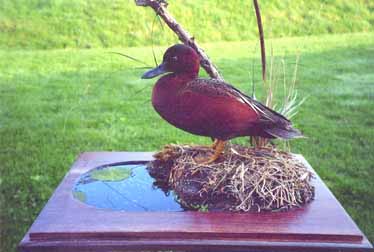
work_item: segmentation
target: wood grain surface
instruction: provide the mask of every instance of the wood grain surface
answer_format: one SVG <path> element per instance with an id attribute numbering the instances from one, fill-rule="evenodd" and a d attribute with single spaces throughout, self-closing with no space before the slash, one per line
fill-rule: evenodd
<path id="1" fill-rule="evenodd" d="M 116 152 L 92 152 L 81 154 L 52 196 L 19 245 L 20 251 L 104 251 L 165 250 L 170 249 L 192 251 L 331 251 L 374 251 L 372 246 L 317 174 L 314 182 L 316 189 L 316 196 L 314 201 L 304 207 L 286 212 L 270 213 L 205 213 L 188 211 L 184 212 L 131 212 L 99 209 L 85 204 L 73 198 L 72 189 L 80 175 L 96 167 L 108 164 L 129 161 L 134 162 L 152 160 L 152 153 Z M 303 156 L 297 156 L 307 164 Z"/>

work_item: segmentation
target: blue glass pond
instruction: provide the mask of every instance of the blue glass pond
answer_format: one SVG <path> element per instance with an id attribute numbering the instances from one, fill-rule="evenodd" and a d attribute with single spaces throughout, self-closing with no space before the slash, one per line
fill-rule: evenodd
<path id="1" fill-rule="evenodd" d="M 175 198 L 173 192 L 164 192 L 159 188 L 153 185 L 155 181 L 149 174 L 146 168 L 147 164 L 124 164 L 122 165 L 114 165 L 101 167 L 93 169 L 81 176 L 73 189 L 73 194 L 76 199 L 86 204 L 102 209 L 120 210 L 129 211 L 184 211 Z"/>

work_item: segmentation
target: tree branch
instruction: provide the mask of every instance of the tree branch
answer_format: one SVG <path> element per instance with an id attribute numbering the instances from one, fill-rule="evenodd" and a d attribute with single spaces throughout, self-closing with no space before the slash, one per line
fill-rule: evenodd
<path id="1" fill-rule="evenodd" d="M 261 52 L 262 73 L 262 77 L 264 86 L 265 88 L 266 80 L 266 58 L 265 43 L 264 38 L 262 21 L 261 17 L 260 8 L 257 0 L 253 0 L 256 16 L 258 28 L 260 42 Z M 251 140 L 250 140 L 252 144 L 256 147 L 264 147 L 268 143 L 268 139 L 266 138 L 261 137 L 257 136 L 258 137 L 250 137 Z M 268 96 L 269 98 L 269 93 Z M 265 104 L 268 105 L 270 104 Z"/>
<path id="2" fill-rule="evenodd" d="M 265 47 L 265 43 L 264 39 L 262 22 L 259 5 L 258 4 L 257 0 L 253 0 L 255 11 L 257 20 L 259 35 L 261 48 L 261 52 L 262 70 L 262 76 L 264 83 L 266 80 L 266 62 Z"/>
<path id="3" fill-rule="evenodd" d="M 200 64 L 205 70 L 211 78 L 219 79 L 220 80 L 224 80 L 215 66 L 210 60 L 206 53 L 199 46 L 194 39 L 170 14 L 167 10 L 167 4 L 166 0 L 135 0 L 136 5 L 146 7 L 151 7 L 155 11 L 157 15 L 159 15 L 168 26 L 178 37 L 181 42 L 193 48 L 199 55 L 201 60 Z"/>

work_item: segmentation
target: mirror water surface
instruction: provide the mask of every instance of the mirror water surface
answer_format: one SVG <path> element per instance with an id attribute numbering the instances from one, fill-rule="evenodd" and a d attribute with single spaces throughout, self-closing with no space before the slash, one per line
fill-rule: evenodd
<path id="1" fill-rule="evenodd" d="M 93 169 L 81 176 L 77 182 L 73 190 L 74 197 L 84 203 L 102 209 L 106 209 L 130 211 L 184 211 L 175 199 L 174 192 L 166 193 L 154 185 L 155 180 L 150 176 L 147 170 L 147 164 L 130 164 L 106 166 Z"/>

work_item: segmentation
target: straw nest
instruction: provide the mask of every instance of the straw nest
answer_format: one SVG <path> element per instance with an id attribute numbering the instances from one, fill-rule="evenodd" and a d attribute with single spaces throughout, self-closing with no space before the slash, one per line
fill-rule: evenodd
<path id="1" fill-rule="evenodd" d="M 166 191 L 173 190 L 178 200 L 184 208 L 197 210 L 246 212 L 253 211 L 278 211 L 287 210 L 301 206 L 314 198 L 314 187 L 310 184 L 314 176 L 305 165 L 292 154 L 271 148 L 265 148 L 257 149 L 234 145 L 229 146 L 219 160 L 209 165 L 200 164 L 194 161 L 212 155 L 212 149 L 204 146 L 166 145 L 164 149 L 155 155 L 155 159 L 148 168 L 150 173 L 156 180 L 156 184 L 162 187 Z"/>

